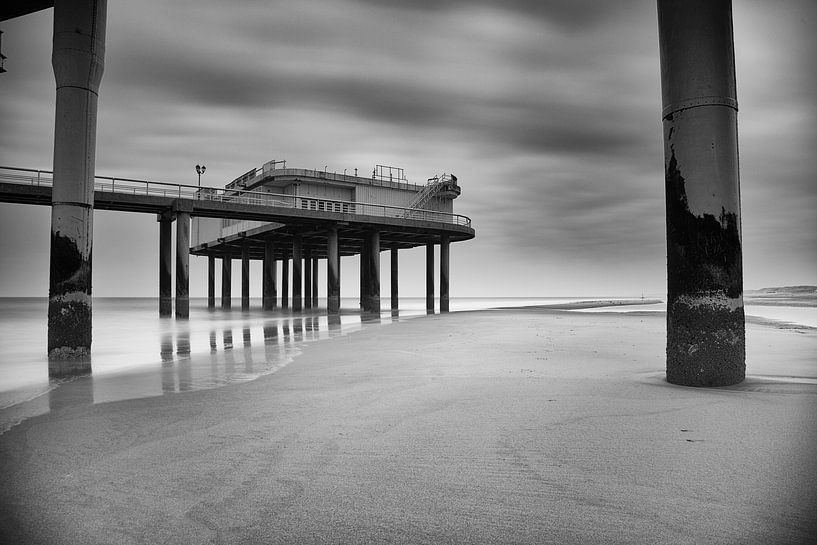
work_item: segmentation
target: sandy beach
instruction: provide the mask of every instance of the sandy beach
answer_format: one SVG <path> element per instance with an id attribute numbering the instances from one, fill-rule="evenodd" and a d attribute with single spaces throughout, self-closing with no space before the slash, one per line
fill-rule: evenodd
<path id="1" fill-rule="evenodd" d="M 665 318 L 659 314 L 596 314 L 534 309 L 469 312 L 414 318 L 308 344 L 292 364 L 254 381 L 215 389 L 90 405 L 81 380 L 51 392 L 49 413 L 26 420 L 0 437 L 0 535 L 4 543 L 82 544 L 143 543 L 810 543 L 817 535 L 817 465 L 813 454 L 817 441 L 817 331 L 807 328 L 785 329 L 762 323 L 747 322 L 747 381 L 731 388 L 699 389 L 671 386 L 664 381 Z"/>

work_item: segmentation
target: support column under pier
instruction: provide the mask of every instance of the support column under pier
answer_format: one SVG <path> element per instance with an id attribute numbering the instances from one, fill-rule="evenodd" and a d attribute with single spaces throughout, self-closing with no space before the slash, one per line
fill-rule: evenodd
<path id="1" fill-rule="evenodd" d="M 398 258 L 398 248 L 392 247 L 390 251 L 390 282 L 391 310 L 395 311 L 399 309 L 399 293 Z"/>
<path id="2" fill-rule="evenodd" d="M 208 255 L 208 289 L 207 304 L 209 310 L 215 308 L 215 256 L 211 255 Z"/>
<path id="3" fill-rule="evenodd" d="M 189 317 L 189 251 L 190 229 L 190 213 L 185 211 L 177 212 L 176 231 L 176 307 L 175 315 L 177 319 L 185 319 Z"/>
<path id="4" fill-rule="evenodd" d="M 274 244 L 272 239 L 265 240 L 263 268 L 262 297 L 262 305 L 264 310 L 274 310 L 276 307 L 277 291 L 276 280 L 276 262 L 274 254 Z"/>
<path id="5" fill-rule="evenodd" d="M 319 301 L 319 291 L 318 287 L 319 281 L 319 260 L 316 256 L 312 260 L 312 298 L 313 308 L 318 308 L 319 306 L 318 299 Z"/>
<path id="6" fill-rule="evenodd" d="M 737 110 L 731 4 L 730 0 L 658 0 L 658 13 L 663 112 L 667 241 L 667 381 L 688 386 L 723 386 L 741 382 L 745 377 L 745 322 L 743 302 L 742 256 L 737 133 Z"/>
<path id="7" fill-rule="evenodd" d="M 241 302 L 242 310 L 248 310 L 250 306 L 250 266 L 249 245 L 245 242 L 242 247 L 242 265 Z"/>
<path id="8" fill-rule="evenodd" d="M 289 261 L 289 257 L 285 256 L 282 262 L 282 269 L 281 288 L 282 292 L 281 301 L 281 309 L 288 309 L 289 307 Z"/>
<path id="9" fill-rule="evenodd" d="M 427 313 L 433 314 L 435 306 L 434 297 L 434 244 L 429 242 L 426 246 L 426 307 Z"/>
<path id="10" fill-rule="evenodd" d="M 292 310 L 297 311 L 302 310 L 302 269 L 303 265 L 302 246 L 302 241 L 299 235 L 293 238 L 292 251 L 292 302 Z"/>
<path id="11" fill-rule="evenodd" d="M 364 310 L 373 313 L 380 313 L 380 233 L 375 231 L 368 234 L 365 242 L 366 246 L 366 250 L 364 266 L 366 271 L 364 289 L 365 289 Z"/>
<path id="12" fill-rule="evenodd" d="M 304 308 L 312 308 L 312 284 L 311 249 L 306 247 L 303 251 L 304 259 Z"/>
<path id="13" fill-rule="evenodd" d="M 327 263 L 327 308 L 328 312 L 334 314 L 339 312 L 340 308 L 340 259 L 338 233 L 337 228 L 330 228 L 327 235 L 328 252 Z"/>
<path id="14" fill-rule="evenodd" d="M 440 312 L 449 312 L 449 270 L 450 248 L 450 238 L 448 234 L 441 235 L 440 254 Z"/>
<path id="15" fill-rule="evenodd" d="M 158 217 L 159 227 L 159 316 L 172 316 L 173 312 L 172 259 L 172 215 L 168 214 L 163 214 Z"/>
<path id="16" fill-rule="evenodd" d="M 54 141 L 48 320 L 48 338 L 49 374 L 56 375 L 89 371 L 92 321 L 91 284 L 93 221 L 93 208 L 98 90 L 104 67 L 106 0 L 68 0 L 56 3 L 54 11 L 52 62 L 56 86 L 56 101 Z"/>
<path id="17" fill-rule="evenodd" d="M 231 256 L 227 255 L 222 257 L 222 273 L 221 296 L 221 304 L 222 308 L 227 309 L 231 308 L 231 288 L 232 282 L 231 278 L 232 269 Z"/>

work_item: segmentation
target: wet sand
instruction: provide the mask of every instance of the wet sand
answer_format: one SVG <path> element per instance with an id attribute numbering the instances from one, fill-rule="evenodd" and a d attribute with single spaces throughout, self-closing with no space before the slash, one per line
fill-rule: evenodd
<path id="1" fill-rule="evenodd" d="M 252 382 L 208 390 L 92 405 L 80 382 L 51 391 L 49 413 L 27 420 L 0 436 L 0 542 L 33 543 L 810 543 L 815 535 L 817 466 L 813 452 L 817 442 L 817 333 L 808 329 L 784 329 L 747 323 L 748 380 L 732 388 L 694 389 L 664 383 L 664 316 L 652 314 L 588 314 L 538 309 L 471 312 L 418 318 L 308 344 L 292 364 Z"/>

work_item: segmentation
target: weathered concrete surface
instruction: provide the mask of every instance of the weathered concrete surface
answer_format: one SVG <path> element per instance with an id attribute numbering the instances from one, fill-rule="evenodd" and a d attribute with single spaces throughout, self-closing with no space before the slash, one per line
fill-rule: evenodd
<path id="1" fill-rule="evenodd" d="M 745 377 L 745 325 L 742 296 L 743 292 L 737 133 L 737 108 L 732 31 L 731 2 L 727 0 L 658 0 L 662 85 L 665 167 L 668 290 L 667 337 L 667 377 L 670 382 L 692 386 L 714 386 L 738 383 Z"/>
<path id="2" fill-rule="evenodd" d="M 76 358 L 87 361 L 91 345 L 91 269 L 93 229 L 93 208 L 98 90 L 104 68 L 106 0 L 67 0 L 58 3 L 54 10 L 52 64 L 56 85 L 56 104 L 54 146 L 54 169 L 52 199 L 48 331 L 49 370 L 54 374 L 63 374 L 66 369 L 76 369 L 78 361 L 61 366 L 58 360 Z"/>

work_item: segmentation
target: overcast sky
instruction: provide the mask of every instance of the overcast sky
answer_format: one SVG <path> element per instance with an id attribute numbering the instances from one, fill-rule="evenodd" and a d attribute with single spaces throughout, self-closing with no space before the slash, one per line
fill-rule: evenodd
<path id="1" fill-rule="evenodd" d="M 196 184 L 195 164 L 207 165 L 202 185 L 219 186 L 275 157 L 293 167 L 370 172 L 376 163 L 404 167 L 410 181 L 421 183 L 436 173 L 455 172 L 463 190 L 453 209 L 472 218 L 477 238 L 451 246 L 451 296 L 563 296 L 664 294 L 666 281 L 663 160 L 656 6 L 654 0 L 581 1 L 573 0 L 311 0 L 287 1 L 148 0 L 137 2 L 109 1 L 105 69 L 99 99 L 97 174 Z M 817 1 L 733 1 L 737 73 L 745 288 L 817 282 L 817 190 L 814 172 L 817 29 Z M 52 169 L 55 86 L 51 66 L 52 9 L 2 23 L 6 73 L 0 76 L 0 165 Z M 158 225 L 152 215 L 95 212 L 94 295 L 157 295 Z M 47 296 L 50 210 L 46 207 L 0 204 L 0 296 Z M 401 294 L 423 295 L 423 251 L 401 253 Z M 206 296 L 206 259 L 191 257 L 191 294 Z M 357 294 L 356 262 L 344 259 L 343 296 Z M 384 255 L 381 284 L 388 286 L 388 257 Z"/>

